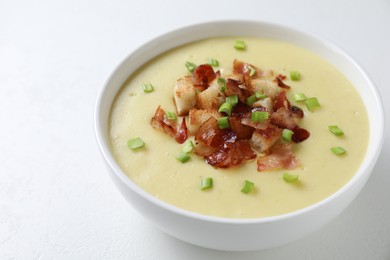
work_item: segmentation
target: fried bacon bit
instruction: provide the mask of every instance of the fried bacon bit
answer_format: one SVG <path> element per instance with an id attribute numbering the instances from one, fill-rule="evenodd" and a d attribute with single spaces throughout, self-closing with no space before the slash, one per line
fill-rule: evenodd
<path id="1" fill-rule="evenodd" d="M 175 140 L 179 143 L 184 143 L 188 136 L 188 132 L 185 120 L 185 118 L 183 118 L 183 120 L 178 130 L 177 128 L 176 121 L 173 121 L 166 118 L 165 111 L 160 107 L 162 106 L 158 106 L 154 116 L 152 118 L 150 124 L 151 122 L 152 127 L 163 130 L 165 133 L 175 138 Z"/>
<path id="2" fill-rule="evenodd" d="M 283 168 L 284 169 L 291 169 L 295 168 L 300 165 L 299 161 L 292 152 L 291 148 L 291 144 L 284 144 L 278 143 L 273 146 L 270 151 L 269 155 L 262 157 L 257 158 L 257 169 L 260 173 L 260 171 L 277 169 Z"/>
<path id="3" fill-rule="evenodd" d="M 249 144 L 248 140 L 240 140 L 233 143 L 228 144 L 221 149 L 205 157 L 206 162 L 211 165 L 215 167 L 222 168 L 226 168 L 238 165 L 245 161 L 255 159 L 256 155 Z"/>
<path id="4" fill-rule="evenodd" d="M 254 128 L 246 125 L 241 122 L 241 118 L 237 116 L 231 116 L 229 119 L 229 123 L 232 130 L 236 132 L 238 141 L 239 140 L 248 139 L 250 139 L 254 131 Z"/>
<path id="5" fill-rule="evenodd" d="M 282 75 L 279 74 L 275 79 L 279 87 L 286 89 L 290 89 L 291 87 L 283 82 L 283 81 L 286 77 Z"/>
<path id="6" fill-rule="evenodd" d="M 298 126 L 293 116 L 292 112 L 283 107 L 281 107 L 275 112 L 271 115 L 271 123 L 281 128 L 286 128 L 292 130 Z"/>
<path id="7" fill-rule="evenodd" d="M 206 88 L 208 87 L 210 82 L 214 80 L 218 74 L 214 72 L 214 71 L 211 65 L 207 64 L 203 64 L 198 66 L 197 66 L 192 75 L 191 80 L 194 85 L 200 87 Z"/>
<path id="8" fill-rule="evenodd" d="M 275 112 L 276 111 L 280 108 L 283 107 L 289 110 L 291 106 L 289 100 L 287 98 L 286 93 L 285 91 L 281 91 L 275 98 L 274 104 L 273 108 Z"/>
<path id="9" fill-rule="evenodd" d="M 293 133 L 292 140 L 296 143 L 298 143 L 303 141 L 310 137 L 310 133 L 305 129 L 297 126 L 293 129 L 294 135 Z"/>
<path id="10" fill-rule="evenodd" d="M 251 95 L 244 85 L 242 85 L 239 81 L 234 79 L 228 78 L 226 85 L 225 95 L 228 96 L 238 95 L 239 100 L 244 103 L 245 103 L 247 98 Z"/>
<path id="11" fill-rule="evenodd" d="M 177 130 L 177 132 L 175 138 L 176 141 L 181 144 L 185 142 L 188 136 L 188 131 L 185 118 L 183 118 L 180 126 Z"/>
<path id="12" fill-rule="evenodd" d="M 294 117 L 297 118 L 302 118 L 304 117 L 304 113 L 302 109 L 298 107 L 293 105 L 292 107 L 291 105 L 291 109 L 290 109 L 293 114 Z"/>

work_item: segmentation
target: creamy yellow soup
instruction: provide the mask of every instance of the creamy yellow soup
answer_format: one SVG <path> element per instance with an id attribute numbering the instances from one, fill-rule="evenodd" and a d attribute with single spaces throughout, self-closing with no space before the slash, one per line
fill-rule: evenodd
<path id="1" fill-rule="evenodd" d="M 181 208 L 206 215 L 233 218 L 252 218 L 278 215 L 304 208 L 325 198 L 335 192 L 348 182 L 358 168 L 365 153 L 368 141 L 368 120 L 366 111 L 360 96 L 348 80 L 334 67 L 316 55 L 302 48 L 287 43 L 269 39 L 247 38 L 239 38 L 246 42 L 247 48 L 244 52 L 233 48 L 236 38 L 227 37 L 203 40 L 176 48 L 157 57 L 131 75 L 118 94 L 112 106 L 109 129 L 112 152 L 118 164 L 131 180 L 157 198 Z M 308 97 L 317 97 L 322 107 L 310 113 L 303 104 L 291 102 L 304 110 L 306 116 L 298 123 L 311 133 L 310 139 L 294 145 L 294 152 L 301 162 L 302 166 L 292 170 L 257 171 L 256 160 L 228 169 L 216 169 L 206 163 L 203 158 L 193 154 L 188 162 L 182 163 L 175 158 L 182 148 L 174 139 L 161 131 L 151 127 L 150 122 L 159 104 L 165 111 L 176 111 L 173 99 L 173 87 L 176 80 L 188 74 L 184 63 L 189 61 L 199 65 L 207 62 L 209 58 L 217 59 L 223 76 L 231 73 L 233 60 L 237 59 L 254 65 L 262 69 L 273 69 L 276 74 L 289 75 L 290 70 L 298 70 L 302 78 L 298 81 L 284 80 L 292 88 L 286 93 L 290 100 L 293 93 L 302 92 Z M 135 137 L 141 137 L 147 145 L 138 151 L 132 151 L 127 145 L 127 141 Z M 200 190 L 200 180 L 207 177 L 213 178 L 214 184 L 212 188 L 207 190 Z M 338 125 L 346 134 L 341 137 L 335 136 L 327 130 L 329 125 Z M 248 194 L 240 192 L 245 180 L 255 183 L 255 190 Z M 293 183 L 287 183 L 282 179 L 285 172 L 299 175 L 299 180 Z M 334 146 L 341 146 L 348 152 L 342 156 L 336 156 L 329 149 Z M 146 94 L 141 87 L 145 83 L 152 83 L 155 91 Z"/>

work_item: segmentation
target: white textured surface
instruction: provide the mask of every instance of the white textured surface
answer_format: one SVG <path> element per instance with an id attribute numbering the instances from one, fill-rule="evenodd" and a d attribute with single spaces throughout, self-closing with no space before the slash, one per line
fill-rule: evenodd
<path id="1" fill-rule="evenodd" d="M 153 227 L 126 203 L 109 179 L 96 145 L 93 133 L 93 109 L 97 93 L 113 68 L 130 52 L 144 42 L 167 31 L 196 22 L 212 20 L 241 18 L 265 20 L 295 27 L 318 34 L 341 46 L 361 63 L 376 83 L 384 101 L 387 123 L 390 118 L 390 94 L 389 79 L 390 57 L 390 2 L 386 0 L 360 1 L 248 1 L 132 1 L 6 1 L 0 1 L 0 241 L 0 259 L 220 259 L 390 259 L 390 162 L 390 141 L 386 138 L 382 154 L 371 178 L 359 196 L 347 210 L 320 231 L 299 241 L 279 248 L 256 252 L 240 253 L 221 252 L 196 247 L 171 238 Z"/>

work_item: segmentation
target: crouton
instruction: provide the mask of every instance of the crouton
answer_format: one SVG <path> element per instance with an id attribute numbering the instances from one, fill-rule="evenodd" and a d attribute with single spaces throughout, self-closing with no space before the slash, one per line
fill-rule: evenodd
<path id="1" fill-rule="evenodd" d="M 281 139 L 282 129 L 278 128 L 268 128 L 264 130 L 256 130 L 254 131 L 250 140 L 250 144 L 253 146 L 251 147 L 261 153 L 266 154 L 270 151 L 268 150 Z"/>
<path id="2" fill-rule="evenodd" d="M 220 118 L 220 114 L 217 110 L 211 109 L 204 110 L 200 109 L 190 109 L 189 114 L 189 120 L 188 129 L 191 134 L 195 134 L 198 130 L 202 124 L 212 117 L 216 119 Z"/>
<path id="3" fill-rule="evenodd" d="M 283 89 L 279 87 L 277 83 L 272 80 L 258 79 L 252 79 L 250 88 L 251 86 L 250 92 L 254 93 L 257 91 L 262 93 L 274 99 Z"/>
<path id="4" fill-rule="evenodd" d="M 225 101 L 225 95 L 220 91 L 220 87 L 218 83 L 217 78 L 212 81 L 207 89 L 199 93 L 196 98 L 196 107 L 199 109 L 218 109 L 221 104 Z"/>
<path id="5" fill-rule="evenodd" d="M 174 99 L 176 106 L 177 112 L 179 116 L 183 116 L 188 114 L 189 110 L 195 106 L 196 102 L 196 90 L 194 86 L 191 81 L 191 78 L 188 76 L 178 79 L 174 87 Z"/>

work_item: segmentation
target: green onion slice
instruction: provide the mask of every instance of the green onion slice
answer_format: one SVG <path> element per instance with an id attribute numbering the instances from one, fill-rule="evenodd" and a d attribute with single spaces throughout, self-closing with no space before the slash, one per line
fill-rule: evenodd
<path id="1" fill-rule="evenodd" d="M 165 114 L 165 115 L 168 120 L 175 121 L 177 120 L 177 116 L 175 112 L 166 111 Z"/>
<path id="2" fill-rule="evenodd" d="M 226 90 L 226 80 L 223 78 L 219 78 L 218 77 L 217 82 L 220 88 L 220 91 L 223 92 Z"/>
<path id="3" fill-rule="evenodd" d="M 235 49 L 240 50 L 245 50 L 246 48 L 246 43 L 242 40 L 236 40 L 234 46 Z"/>
<path id="4" fill-rule="evenodd" d="M 310 97 L 312 98 L 308 98 L 304 101 L 307 108 L 310 112 L 314 112 L 313 111 L 321 106 L 317 98 L 315 97 Z"/>
<path id="5" fill-rule="evenodd" d="M 241 192 L 245 193 L 246 194 L 247 194 L 253 191 L 254 187 L 254 183 L 250 181 L 246 180 L 245 179 L 244 186 L 241 190 Z"/>
<path id="6" fill-rule="evenodd" d="M 290 76 L 291 80 L 296 81 L 300 80 L 301 76 L 299 72 L 297 71 L 290 71 Z"/>
<path id="7" fill-rule="evenodd" d="M 191 140 L 187 140 L 184 144 L 182 150 L 182 152 L 186 153 L 190 153 L 193 150 L 194 146 L 193 142 Z"/>
<path id="8" fill-rule="evenodd" d="M 145 83 L 143 86 L 143 90 L 145 93 L 149 93 L 153 91 L 154 89 L 153 85 L 150 83 Z"/>
<path id="9" fill-rule="evenodd" d="M 209 59 L 208 62 L 208 64 L 214 67 L 218 67 L 219 65 L 219 61 L 215 59 Z"/>
<path id="10" fill-rule="evenodd" d="M 220 107 L 218 111 L 218 112 L 222 113 L 220 112 L 223 112 L 230 116 L 231 114 L 233 105 L 232 104 L 228 102 L 224 102 Z"/>
<path id="11" fill-rule="evenodd" d="M 196 64 L 195 64 L 191 62 L 186 62 L 185 65 L 187 69 L 189 72 L 193 72 L 196 68 L 197 67 Z"/>
<path id="12" fill-rule="evenodd" d="M 222 129 L 230 128 L 229 119 L 229 117 L 220 117 L 222 118 L 218 118 L 217 123 L 219 128 Z"/>
<path id="13" fill-rule="evenodd" d="M 298 174 L 294 174 L 284 173 L 283 176 L 283 180 L 289 183 L 290 183 L 294 182 L 298 180 L 299 176 Z"/>
<path id="14" fill-rule="evenodd" d="M 308 98 L 304 95 L 306 94 L 300 93 L 295 93 L 294 95 L 293 93 L 292 99 L 296 102 L 302 102 L 306 100 Z"/>
<path id="15" fill-rule="evenodd" d="M 282 140 L 287 142 L 291 142 L 292 141 L 292 137 L 294 133 L 292 130 L 287 129 L 283 129 L 282 136 Z"/>
<path id="16" fill-rule="evenodd" d="M 132 150 L 136 150 L 141 148 L 145 146 L 145 144 L 143 140 L 139 137 L 138 137 L 128 140 L 127 144 L 130 149 Z"/>
<path id="17" fill-rule="evenodd" d="M 246 103 L 249 107 L 250 106 L 254 103 L 255 103 L 257 99 L 256 100 L 256 95 L 254 94 L 250 96 L 249 96 L 246 101 Z"/>
<path id="18" fill-rule="evenodd" d="M 200 186 L 201 190 L 209 189 L 213 187 L 213 179 L 211 178 L 205 178 L 201 179 L 201 181 Z"/>
<path id="19" fill-rule="evenodd" d="M 328 126 L 329 131 L 335 135 L 338 136 L 343 136 L 344 134 L 343 130 L 341 129 L 336 125 L 332 125 Z"/>
<path id="20" fill-rule="evenodd" d="M 333 147 L 330 149 L 332 153 L 339 156 L 345 154 L 346 152 L 347 151 L 343 148 L 339 146 L 335 146 L 337 147 Z"/>
<path id="21" fill-rule="evenodd" d="M 256 91 L 255 94 L 256 99 L 260 100 L 265 98 L 268 96 L 258 91 Z"/>
<path id="22" fill-rule="evenodd" d="M 184 152 L 180 152 L 176 157 L 176 159 L 183 163 L 187 162 L 191 158 L 189 154 L 188 156 L 188 154 Z"/>
<path id="23" fill-rule="evenodd" d="M 261 122 L 268 119 L 269 117 L 269 113 L 264 111 L 253 111 L 251 115 L 251 118 L 252 122 Z"/>
<path id="24" fill-rule="evenodd" d="M 255 68 L 254 68 L 251 66 L 248 67 L 250 71 L 249 76 L 252 77 L 256 72 Z"/>
<path id="25" fill-rule="evenodd" d="M 226 97 L 226 102 L 227 102 L 233 105 L 234 106 L 238 104 L 238 95 L 232 95 L 234 96 L 230 96 Z"/>

